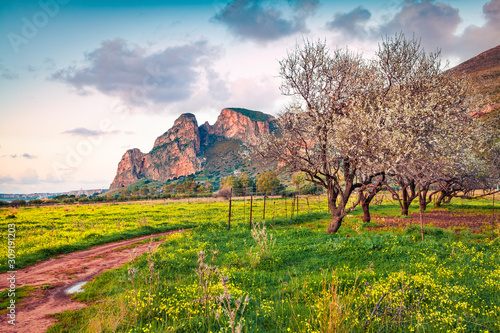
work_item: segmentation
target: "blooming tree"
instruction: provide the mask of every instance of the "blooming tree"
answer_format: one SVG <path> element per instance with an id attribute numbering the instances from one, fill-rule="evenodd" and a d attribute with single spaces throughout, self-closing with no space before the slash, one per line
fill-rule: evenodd
<path id="1" fill-rule="evenodd" d="M 453 172 L 453 167 L 461 156 L 466 155 L 470 134 L 465 129 L 472 124 L 466 114 L 473 103 L 467 81 L 447 74 L 442 71 L 439 52 L 426 54 L 417 40 L 407 40 L 403 34 L 383 40 L 375 60 L 369 60 L 345 50 L 337 49 L 331 55 L 323 42 L 312 43 L 306 42 L 302 48 L 298 47 L 280 62 L 281 90 L 284 95 L 293 96 L 293 102 L 277 117 L 277 131 L 264 137 L 254 149 L 264 159 L 278 160 L 281 167 L 293 172 L 304 171 L 308 180 L 326 189 L 331 217 L 327 232 L 334 233 L 340 228 L 343 218 L 361 202 L 367 210 L 370 201 L 384 183 L 390 189 L 406 214 L 410 203 L 419 194 L 418 190 Z M 395 183 L 402 188 L 401 194 L 392 187 Z M 360 193 L 356 198 L 350 198 L 356 189 Z"/>

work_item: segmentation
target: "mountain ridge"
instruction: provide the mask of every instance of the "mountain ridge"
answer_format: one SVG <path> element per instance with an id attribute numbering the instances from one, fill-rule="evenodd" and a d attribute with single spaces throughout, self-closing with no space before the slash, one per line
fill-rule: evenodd
<path id="1" fill-rule="evenodd" d="M 215 123 L 211 126 L 207 121 L 199 127 L 195 115 L 191 113 L 180 114 L 170 129 L 156 139 L 152 150 L 148 153 L 144 153 L 136 148 L 127 150 L 119 162 L 116 175 L 110 186 L 110 190 L 116 190 L 130 185 L 143 178 L 164 182 L 180 177 L 187 176 L 202 172 L 205 166 L 218 175 L 222 172 L 222 175 L 231 173 L 240 166 L 250 167 L 252 163 L 247 160 L 246 146 L 257 143 L 259 135 L 269 133 L 273 127 L 274 116 L 262 112 L 240 108 L 223 108 L 220 113 Z M 224 160 L 224 168 L 214 167 L 209 158 Z"/>
<path id="2" fill-rule="evenodd" d="M 500 103 L 500 44 L 475 56 L 450 69 L 449 72 L 453 74 L 469 76 L 477 90 L 486 97 L 482 106 L 493 105 Z"/>

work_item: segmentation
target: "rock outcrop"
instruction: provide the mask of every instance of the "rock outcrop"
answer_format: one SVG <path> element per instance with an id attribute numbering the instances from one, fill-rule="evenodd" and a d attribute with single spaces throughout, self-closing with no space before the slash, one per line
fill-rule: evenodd
<path id="1" fill-rule="evenodd" d="M 135 148 L 126 151 L 118 165 L 117 173 L 113 182 L 110 187 L 110 189 L 114 189 L 126 186 L 138 180 L 144 165 L 145 155 L 139 149 Z"/>
<path id="2" fill-rule="evenodd" d="M 203 125 L 208 133 L 227 138 L 239 140 L 248 144 L 255 144 L 259 135 L 269 133 L 270 129 L 270 122 L 275 118 L 260 112 L 236 108 L 227 108 L 222 110 L 215 124 L 211 127 L 207 122 Z"/>
<path id="3" fill-rule="evenodd" d="M 164 182 L 178 177 L 191 175 L 203 170 L 204 158 L 203 151 L 220 138 L 228 140 L 238 140 L 244 145 L 255 144 L 259 135 L 269 133 L 271 129 L 274 117 L 260 112 L 237 108 L 227 108 L 222 110 L 215 124 L 211 126 L 208 122 L 198 127 L 196 117 L 189 113 L 183 114 L 174 122 L 174 126 L 165 133 L 157 138 L 151 151 L 145 155 L 138 149 L 128 150 L 123 156 L 118 166 L 117 173 L 114 180 L 110 186 L 110 190 L 115 190 L 132 184 L 142 178 Z"/>

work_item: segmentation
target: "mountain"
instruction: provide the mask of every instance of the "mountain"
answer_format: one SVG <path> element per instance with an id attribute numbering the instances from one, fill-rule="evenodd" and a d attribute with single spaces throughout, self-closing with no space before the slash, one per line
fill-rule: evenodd
<path id="1" fill-rule="evenodd" d="M 489 104 L 495 104 L 500 103 L 500 45 L 499 45 L 480 54 L 458 65 L 450 70 L 452 73 L 463 74 L 470 76 L 477 89 L 489 99 Z"/>
<path id="2" fill-rule="evenodd" d="M 41 193 L 19 194 L 0 194 L 0 200 L 9 202 L 16 199 L 20 199 L 27 200 L 51 198 L 56 196 L 65 195 L 72 195 L 79 196 L 83 195 L 90 196 L 96 194 L 102 194 L 108 191 L 105 189 L 94 189 L 86 190 L 80 189 L 82 190 L 77 190 L 65 192 L 53 193 Z"/>
<path id="3" fill-rule="evenodd" d="M 128 186 L 140 180 L 145 179 L 164 182 L 185 176 L 201 173 L 208 177 L 223 177 L 232 173 L 236 170 L 246 171 L 252 174 L 258 169 L 249 158 L 248 146 L 256 143 L 259 135 L 268 133 L 272 130 L 274 117 L 263 112 L 239 108 L 225 108 L 221 112 L 213 126 L 206 122 L 199 127 L 195 115 L 188 113 L 182 114 L 174 123 L 173 127 L 156 139 L 152 150 L 148 153 L 143 153 L 137 148 L 126 151 L 119 163 L 116 175 L 109 189 L 114 190 Z"/>
<path id="4" fill-rule="evenodd" d="M 481 115 L 490 113 L 489 118 L 496 118 L 500 117 L 500 45 L 479 54 L 451 69 L 450 70 L 451 73 L 461 75 L 466 75 L 470 77 L 477 90 L 486 98 L 481 109 L 477 111 L 474 115 Z"/>

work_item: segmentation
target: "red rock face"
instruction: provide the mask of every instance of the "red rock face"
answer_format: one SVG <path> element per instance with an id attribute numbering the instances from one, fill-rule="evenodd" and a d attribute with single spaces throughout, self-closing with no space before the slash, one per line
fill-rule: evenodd
<path id="1" fill-rule="evenodd" d="M 241 140 L 245 144 L 255 144 L 259 135 L 269 133 L 269 121 L 256 121 L 232 109 L 223 109 L 216 122 L 213 126 L 206 123 L 199 127 L 193 114 L 183 114 L 174 122 L 174 126 L 165 133 L 156 139 L 153 149 L 148 154 L 144 154 L 138 149 L 128 150 L 123 156 L 118 166 L 117 174 L 109 190 L 113 190 L 128 186 L 141 178 L 161 181 L 166 181 L 178 177 L 191 175 L 202 170 L 202 156 L 200 156 L 200 144 L 207 144 L 207 135 L 214 134 L 229 139 Z M 267 116 L 270 121 L 273 116 Z"/>
<path id="2" fill-rule="evenodd" d="M 119 163 L 117 173 L 114 180 L 111 185 L 109 189 L 116 189 L 127 186 L 132 183 L 138 180 L 142 170 L 145 156 L 139 149 L 135 148 L 136 149 L 131 149 L 126 152 Z"/>
<path id="3" fill-rule="evenodd" d="M 153 150 L 163 145 L 172 143 L 175 140 L 177 140 L 181 146 L 192 142 L 194 146 L 196 153 L 199 153 L 200 145 L 200 141 L 199 130 L 197 122 L 195 116 L 191 114 L 183 114 L 174 122 L 174 126 L 164 134 L 156 139 Z"/>
<path id="4" fill-rule="evenodd" d="M 197 156 L 200 151 L 200 139 L 198 126 L 195 116 L 191 114 L 183 114 L 174 122 L 174 126 L 164 134 L 156 139 L 153 149 L 147 154 L 143 154 L 137 149 L 133 149 L 126 152 L 119 164 L 116 176 L 109 189 L 112 190 L 127 186 L 142 178 L 146 178 L 161 181 L 166 181 L 178 177 L 191 175 L 201 170 L 201 161 Z"/>
<path id="5" fill-rule="evenodd" d="M 227 138 L 240 140 L 247 144 L 256 144 L 258 135 L 269 133 L 269 121 L 255 121 L 240 113 L 231 109 L 223 109 L 220 114 L 216 122 L 212 128 L 213 134 Z"/>

